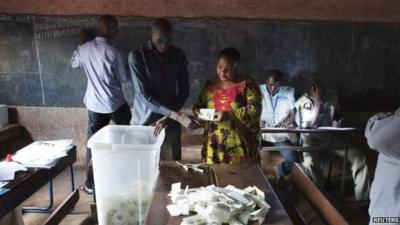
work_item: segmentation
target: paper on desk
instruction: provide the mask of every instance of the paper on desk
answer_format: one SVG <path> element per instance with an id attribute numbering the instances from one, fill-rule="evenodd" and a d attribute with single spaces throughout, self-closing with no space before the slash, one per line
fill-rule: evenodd
<path id="1" fill-rule="evenodd" d="M 338 127 L 324 126 L 320 126 L 322 127 L 318 127 L 317 129 L 326 130 L 345 130 L 343 131 L 348 130 L 354 130 L 354 128 L 350 127 Z"/>
<path id="2" fill-rule="evenodd" d="M 1 188 L 7 185 L 9 182 L 0 181 L 0 188 Z"/>
<path id="3" fill-rule="evenodd" d="M 207 219 L 206 219 L 203 217 L 197 214 L 198 215 L 195 215 L 188 217 L 182 219 L 182 221 L 181 225 L 207 225 Z"/>
<path id="4" fill-rule="evenodd" d="M 16 162 L 11 162 L 4 161 L 0 162 L 0 181 L 7 181 L 14 180 L 15 174 L 15 172 L 22 171 L 26 171 L 27 169 L 27 168 L 20 164 Z"/>
<path id="5" fill-rule="evenodd" d="M 37 141 L 25 147 L 20 150 L 13 156 L 13 160 L 19 162 L 25 166 L 29 167 L 50 168 L 54 166 L 60 158 L 64 157 L 71 148 L 71 143 L 72 145 L 73 140 L 69 139 L 64 140 L 46 141 Z"/>
<path id="6" fill-rule="evenodd" d="M 223 188 L 212 185 L 205 187 L 195 188 L 191 189 L 186 187 L 185 190 L 181 189 L 181 183 L 176 183 L 171 185 L 171 191 L 169 194 L 173 203 L 169 205 L 168 204 L 167 209 L 171 216 L 188 215 L 192 212 L 196 212 L 198 215 L 183 218 L 181 225 L 196 224 L 196 225 L 207 224 L 217 225 L 228 224 L 233 225 L 246 224 L 250 221 L 258 221 L 261 225 L 264 220 L 266 215 L 270 208 L 269 204 L 264 199 L 265 195 L 266 194 L 255 186 L 240 189 L 230 185 Z"/>

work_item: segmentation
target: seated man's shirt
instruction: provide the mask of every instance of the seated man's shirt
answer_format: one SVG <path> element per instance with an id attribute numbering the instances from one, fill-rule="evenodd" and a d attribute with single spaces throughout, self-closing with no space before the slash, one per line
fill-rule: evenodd
<path id="1" fill-rule="evenodd" d="M 259 86 L 262 96 L 262 107 L 261 122 L 265 123 L 265 127 L 275 127 L 279 124 L 287 120 L 290 115 L 291 110 L 294 110 L 295 106 L 294 103 L 294 88 L 286 86 L 281 86 L 276 94 L 274 96 L 268 91 L 266 83 Z M 287 133 L 273 133 L 275 134 L 267 133 L 263 133 L 261 138 L 265 141 L 272 142 L 280 142 L 287 141 L 294 142 L 297 140 L 294 136 Z"/>
<path id="2" fill-rule="evenodd" d="M 299 127 L 302 121 L 311 121 L 312 112 L 315 106 L 315 105 L 309 95 L 306 93 L 297 100 L 295 104 L 296 110 L 296 123 Z M 332 126 L 335 108 L 329 101 L 325 101 L 321 103 L 321 104 L 316 121 L 314 125 L 317 127 L 326 126 Z M 332 134 L 317 134 L 305 133 L 301 135 L 302 145 L 305 146 L 316 146 L 314 145 L 321 146 L 330 145 L 332 141 Z"/>

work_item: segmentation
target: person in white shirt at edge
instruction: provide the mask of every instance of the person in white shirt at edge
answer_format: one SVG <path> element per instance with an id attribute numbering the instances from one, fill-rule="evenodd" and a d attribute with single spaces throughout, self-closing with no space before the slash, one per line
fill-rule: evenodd
<path id="1" fill-rule="evenodd" d="M 370 194 L 370 199 L 371 201 L 369 209 L 370 221 L 370 225 L 386 224 L 393 225 L 400 225 L 400 207 L 400 108 L 398 108 L 396 112 L 392 114 L 379 113 L 370 118 L 365 129 L 365 136 L 371 149 L 378 151 L 379 153 L 375 174 Z M 377 217 L 396 217 L 391 221 L 385 221 L 389 223 L 380 223 L 376 221 Z"/>
<path id="2" fill-rule="evenodd" d="M 87 138 L 89 139 L 92 135 L 105 126 L 109 124 L 110 120 L 119 125 L 130 125 L 131 113 L 129 105 L 127 104 L 122 90 L 121 83 L 130 81 L 130 78 L 125 66 L 126 66 L 118 50 L 109 43 L 111 38 L 117 34 L 118 26 L 117 20 L 113 16 L 106 15 L 99 18 L 99 35 L 93 40 L 83 39 L 77 50 L 75 50 L 71 59 L 71 66 L 74 68 L 83 67 L 88 80 L 87 87 L 84 99 L 84 103 L 88 110 L 88 127 Z M 91 150 L 87 149 L 86 154 L 87 176 L 85 183 L 80 189 L 90 194 L 93 192 L 93 179 L 90 172 Z"/>
<path id="3" fill-rule="evenodd" d="M 320 83 L 314 79 L 309 82 L 307 91 L 295 102 L 296 110 L 296 123 L 299 127 L 306 128 L 312 128 L 324 126 L 329 126 L 340 127 L 342 120 L 340 113 L 336 91 L 329 94 L 325 92 Z M 328 165 L 334 155 L 344 159 L 345 150 L 328 151 L 324 151 L 324 147 L 335 146 L 345 146 L 345 140 L 340 136 L 329 134 L 301 134 L 301 142 L 303 146 L 312 147 L 321 147 L 321 151 L 307 152 L 303 152 L 303 165 L 312 179 L 318 186 L 323 187 L 325 183 L 325 178 L 323 175 L 323 166 Z M 354 187 L 355 199 L 360 209 L 367 209 L 369 202 L 370 180 L 365 153 L 351 145 L 348 146 L 348 160 L 351 166 L 351 171 L 355 186 Z"/>
<path id="4" fill-rule="evenodd" d="M 281 86 L 284 77 L 281 71 L 275 69 L 267 72 L 266 77 L 266 84 L 258 85 L 262 94 L 262 105 L 261 124 L 261 128 L 272 127 L 278 127 L 287 128 L 294 127 L 295 108 L 294 103 L 295 103 L 294 96 L 294 88 L 286 86 Z M 275 168 L 276 175 L 278 180 L 278 187 L 284 187 L 284 177 L 290 174 L 294 163 L 299 160 L 297 151 L 290 151 L 286 150 L 280 152 L 284 159 L 284 161 Z M 261 146 L 290 146 L 297 142 L 297 139 L 295 135 L 287 133 L 263 133 Z"/>

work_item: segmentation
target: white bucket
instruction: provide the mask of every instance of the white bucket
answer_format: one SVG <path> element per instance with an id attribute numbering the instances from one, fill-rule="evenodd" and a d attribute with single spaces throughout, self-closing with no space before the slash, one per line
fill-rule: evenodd
<path id="1" fill-rule="evenodd" d="M 122 225 L 143 224 L 153 193 L 154 188 L 158 173 L 160 151 L 165 135 L 164 129 L 156 138 L 153 134 L 154 127 L 121 125 L 110 125 L 101 129 L 90 138 L 88 142 L 88 146 L 92 151 L 92 157 L 98 220 L 98 225 Z"/>

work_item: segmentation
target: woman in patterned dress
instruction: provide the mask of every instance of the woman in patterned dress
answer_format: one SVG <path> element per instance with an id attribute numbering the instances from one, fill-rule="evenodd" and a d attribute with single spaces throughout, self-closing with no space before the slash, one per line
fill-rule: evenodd
<path id="1" fill-rule="evenodd" d="M 258 138 L 260 129 L 259 125 L 261 110 L 261 94 L 258 87 L 253 79 L 248 76 L 238 73 L 237 68 L 240 62 L 240 54 L 235 48 L 226 48 L 218 54 L 217 71 L 217 75 L 214 79 L 207 81 L 192 109 L 195 116 L 197 119 L 201 108 L 211 108 L 216 110 L 216 116 L 214 121 L 202 121 L 201 123 L 204 129 L 204 136 L 202 152 L 202 160 L 210 164 L 217 163 L 235 164 L 248 163 L 257 163 L 259 158 L 258 145 Z"/>

